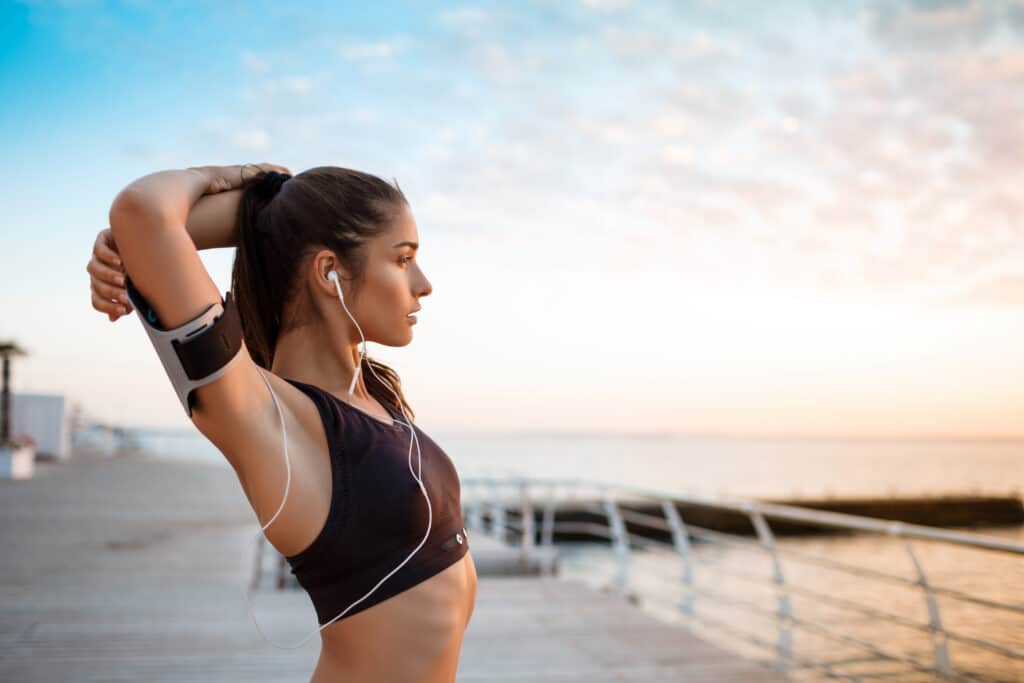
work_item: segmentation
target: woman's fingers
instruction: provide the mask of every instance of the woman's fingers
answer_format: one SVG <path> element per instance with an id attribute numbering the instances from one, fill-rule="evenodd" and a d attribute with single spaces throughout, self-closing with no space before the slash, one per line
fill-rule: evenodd
<path id="1" fill-rule="evenodd" d="M 106 313 L 112 322 L 119 317 L 128 313 L 134 309 L 129 305 L 123 304 L 107 299 L 99 294 L 94 288 L 91 293 L 92 297 L 92 305 L 95 310 Z"/>
<path id="2" fill-rule="evenodd" d="M 96 310 L 107 314 L 112 323 L 124 314 L 134 311 L 127 296 L 123 263 L 119 256 L 116 243 L 113 238 L 110 227 L 99 232 L 94 243 L 93 254 L 86 269 L 90 276 L 92 306 Z"/>
<path id="3" fill-rule="evenodd" d="M 287 167 L 275 164 L 265 162 L 258 164 L 248 164 L 242 167 L 243 169 L 241 176 L 243 180 L 243 183 L 262 172 L 267 172 L 274 171 L 289 175 L 293 175 Z"/>
<path id="4" fill-rule="evenodd" d="M 106 299 L 114 301 L 115 300 L 126 306 L 129 305 L 126 289 L 114 286 L 93 278 L 92 281 L 92 288 L 97 294 Z"/>
<path id="5" fill-rule="evenodd" d="M 275 171 L 292 175 L 291 171 L 285 166 L 265 162 L 226 166 L 208 166 L 188 167 L 188 170 L 197 172 L 205 176 L 209 180 L 206 194 L 214 194 L 243 187 L 259 174 L 271 171 Z"/>
<path id="6" fill-rule="evenodd" d="M 291 171 L 286 167 L 280 165 L 274 164 L 267 162 L 261 163 L 255 165 L 264 172 L 274 171 L 291 175 Z"/>
<path id="7" fill-rule="evenodd" d="M 122 292 L 126 290 L 125 276 L 124 273 L 100 262 L 98 258 L 94 256 L 87 265 L 87 271 L 90 275 L 93 282 L 119 288 Z"/>
<path id="8" fill-rule="evenodd" d="M 281 173 L 292 175 L 291 171 L 286 167 L 280 165 L 272 164 L 263 164 L 269 169 L 267 170 L 272 170 Z"/>
<path id="9" fill-rule="evenodd" d="M 99 232 L 94 245 L 94 254 L 97 259 L 115 269 L 123 269 L 123 265 L 116 249 L 116 243 L 113 239 L 111 230 L 108 228 Z"/>
<path id="10" fill-rule="evenodd" d="M 101 300 L 110 303 L 111 307 L 105 307 L 98 310 L 107 311 L 116 311 L 119 306 L 125 308 L 125 312 L 130 312 L 133 308 L 127 295 L 126 289 L 112 286 L 102 282 L 93 278 L 91 281 L 91 288 L 95 296 Z"/>

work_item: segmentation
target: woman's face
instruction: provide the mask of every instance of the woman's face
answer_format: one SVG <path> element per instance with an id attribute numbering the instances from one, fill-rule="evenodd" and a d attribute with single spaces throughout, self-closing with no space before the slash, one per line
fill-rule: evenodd
<path id="1" fill-rule="evenodd" d="M 366 244 L 367 257 L 364 279 L 355 295 L 355 301 L 350 304 L 346 290 L 346 303 L 359 324 L 366 339 L 389 346 L 404 346 L 412 341 L 412 328 L 416 320 L 408 315 L 420 309 L 420 298 L 431 293 L 432 289 L 417 260 L 418 230 L 410 208 L 404 204 L 389 230 Z"/>

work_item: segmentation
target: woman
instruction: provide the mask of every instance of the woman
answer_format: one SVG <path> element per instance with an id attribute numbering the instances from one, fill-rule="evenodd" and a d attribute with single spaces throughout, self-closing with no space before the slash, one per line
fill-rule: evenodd
<path id="1" fill-rule="evenodd" d="M 130 283 L 164 330 L 181 326 L 223 298 L 198 257 L 197 249 L 237 246 L 230 289 L 243 326 L 240 355 L 221 376 L 197 388 L 189 402 L 191 420 L 231 463 L 259 521 L 268 519 L 265 534 L 311 597 L 321 628 L 322 649 L 311 683 L 334 681 L 454 681 L 462 639 L 475 605 L 477 576 L 464 534 L 457 473 L 444 452 L 406 417 L 413 412 L 402 394 L 397 374 L 379 362 L 360 356 L 360 339 L 397 347 L 410 343 L 419 299 L 432 291 L 415 258 L 419 240 L 411 210 L 401 190 L 372 175 L 338 167 L 316 167 L 292 177 L 286 167 L 262 164 L 224 167 L 207 166 L 153 173 L 134 181 L 117 195 L 110 210 L 110 229 L 99 232 L 87 270 L 91 276 L 93 307 L 114 320 L 132 310 L 125 288 Z M 410 468 L 413 431 L 421 449 L 418 474 L 425 488 L 419 488 Z M 281 450 L 285 433 L 291 469 L 290 480 Z M 407 557 L 408 561 L 381 583 Z"/>

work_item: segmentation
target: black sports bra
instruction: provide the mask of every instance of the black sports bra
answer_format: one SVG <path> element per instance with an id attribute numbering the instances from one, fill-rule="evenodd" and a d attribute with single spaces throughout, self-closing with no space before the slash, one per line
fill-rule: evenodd
<path id="1" fill-rule="evenodd" d="M 317 537 L 300 553 L 286 557 L 293 574 L 312 599 L 320 626 L 331 620 L 374 587 L 413 551 L 426 533 L 428 518 L 427 504 L 409 468 L 410 431 L 402 417 L 385 408 L 395 421 L 392 426 L 341 400 L 321 388 L 292 379 L 285 380 L 311 397 L 321 416 L 327 438 L 332 474 L 332 493 L 327 520 Z M 414 424 L 421 452 L 421 475 L 430 500 L 432 519 L 430 535 L 422 547 L 368 597 L 351 608 L 341 619 L 358 613 L 421 582 L 452 565 L 469 551 L 460 502 L 460 484 L 457 472 L 444 451 Z M 412 444 L 412 471 L 417 471 L 416 447 Z"/>

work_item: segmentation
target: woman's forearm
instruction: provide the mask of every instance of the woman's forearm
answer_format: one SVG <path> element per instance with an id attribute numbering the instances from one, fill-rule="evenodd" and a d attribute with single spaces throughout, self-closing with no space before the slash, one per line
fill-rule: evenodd
<path id="1" fill-rule="evenodd" d="M 243 189 L 234 189 L 204 196 L 194 205 L 188 216 L 186 227 L 189 234 L 198 250 L 217 248 L 236 247 L 238 242 L 237 212 Z"/>
<path id="2" fill-rule="evenodd" d="M 156 172 L 137 179 L 124 188 L 114 200 L 115 205 L 125 202 L 129 203 L 134 209 L 157 215 L 166 220 L 184 225 L 193 206 L 208 189 L 210 180 L 201 172 L 193 169 L 181 170 L 176 169 Z"/>
<path id="3" fill-rule="evenodd" d="M 183 224 L 198 250 L 237 246 L 237 229 L 236 222 L 237 210 L 242 191 L 238 189 L 209 194 L 210 178 L 197 169 L 159 171 L 135 180 L 124 189 L 115 200 L 115 204 L 119 202 L 128 201 L 137 209 L 177 224 Z"/>

